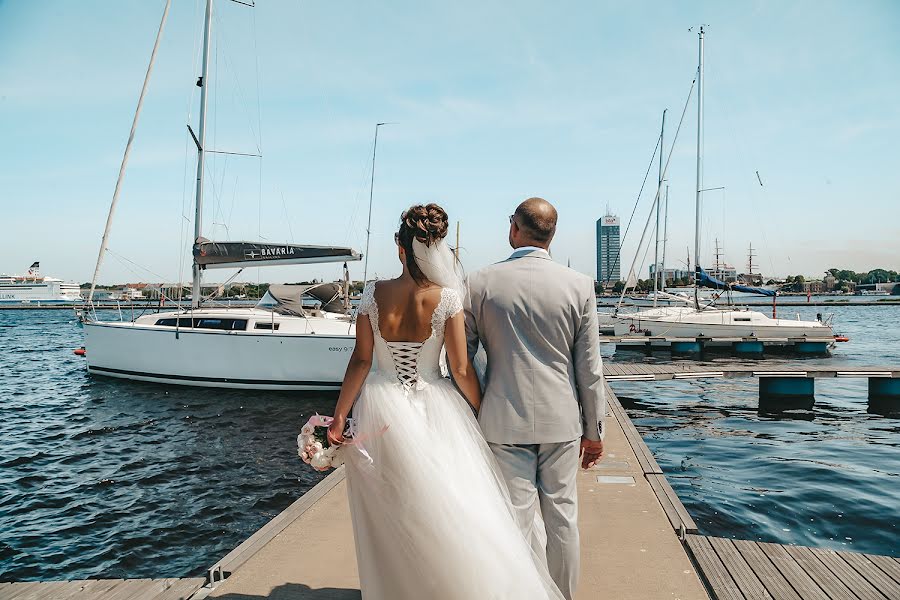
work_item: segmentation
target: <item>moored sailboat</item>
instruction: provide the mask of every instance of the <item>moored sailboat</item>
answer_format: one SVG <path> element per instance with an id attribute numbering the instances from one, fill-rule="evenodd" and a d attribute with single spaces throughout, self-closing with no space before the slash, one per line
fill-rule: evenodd
<path id="1" fill-rule="evenodd" d="M 660 306 L 627 314 L 616 314 L 614 328 L 616 335 L 641 335 L 678 338 L 715 337 L 724 338 L 808 338 L 834 341 L 834 331 L 827 322 L 780 319 L 747 309 L 733 307 L 719 308 L 713 305 L 717 298 L 701 304 L 700 287 L 726 291 L 734 291 L 773 297 L 773 306 L 778 292 L 767 288 L 729 284 L 707 274 L 700 266 L 700 207 L 703 184 L 702 154 L 703 146 L 703 90 L 704 26 L 699 28 L 699 55 L 697 77 L 698 108 L 695 207 L 696 220 L 695 225 L 693 304 L 689 300 L 682 306 Z M 664 173 L 661 169 L 655 207 L 658 205 Z"/>
<path id="2" fill-rule="evenodd" d="M 345 247 L 208 240 L 202 237 L 202 219 L 209 50 L 213 2 L 207 0 L 205 16 L 198 134 L 194 138 L 198 150 L 193 249 L 193 281 L 190 308 L 139 316 L 131 321 L 99 321 L 93 312 L 87 312 L 84 327 L 87 370 L 93 374 L 136 380 L 185 385 L 256 389 L 298 389 L 321 390 L 338 389 L 355 343 L 355 323 L 349 300 L 349 279 L 346 262 L 362 260 L 362 254 Z M 203 305 L 202 274 L 207 269 L 344 262 L 344 282 L 309 286 L 272 285 L 263 299 L 253 308 L 228 308 Z M 158 35 L 120 172 L 100 250 L 91 291 L 91 299 L 106 246 L 112 218 L 140 109 L 159 41 Z M 304 305 L 303 296 L 315 298 L 320 305 L 312 309 Z M 168 12 L 168 3 L 160 27 L 160 35 Z"/>

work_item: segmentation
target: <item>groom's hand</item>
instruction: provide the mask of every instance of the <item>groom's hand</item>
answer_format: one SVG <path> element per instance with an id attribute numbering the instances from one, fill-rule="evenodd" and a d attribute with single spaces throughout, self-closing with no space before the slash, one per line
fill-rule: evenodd
<path id="1" fill-rule="evenodd" d="M 583 437 L 581 443 L 582 468 L 587 469 L 591 468 L 601 460 L 604 450 L 602 441 L 593 441 Z"/>

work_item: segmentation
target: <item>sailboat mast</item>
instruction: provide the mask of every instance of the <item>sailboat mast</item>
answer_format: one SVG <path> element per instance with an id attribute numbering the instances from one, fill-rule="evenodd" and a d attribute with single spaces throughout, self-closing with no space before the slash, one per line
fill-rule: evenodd
<path id="1" fill-rule="evenodd" d="M 663 177 L 664 138 L 665 120 L 667 109 L 663 110 L 660 137 L 659 170 L 658 173 L 658 186 L 656 208 L 655 244 L 654 259 L 654 297 L 653 306 L 656 307 L 659 288 L 659 253 L 660 231 L 660 204 L 659 200 Z"/>
<path id="2" fill-rule="evenodd" d="M 364 257 L 364 270 L 363 285 L 366 283 L 371 231 L 371 226 L 373 202 L 373 196 L 376 158 L 378 129 L 382 126 L 390 124 L 389 122 L 376 123 L 373 149 L 370 188 L 370 193 L 368 213 L 368 222 L 366 232 L 366 249 Z"/>
<path id="3" fill-rule="evenodd" d="M 704 28 L 701 24 L 699 31 L 699 50 L 698 73 L 697 77 L 698 97 L 697 142 L 696 175 L 695 216 L 695 252 L 694 297 L 696 310 L 700 309 L 699 301 L 698 280 L 700 269 L 700 207 L 703 182 L 702 165 L 703 119 L 703 105 L 704 95 L 703 88 Z"/>
<path id="4" fill-rule="evenodd" d="M 208 65 L 210 52 L 210 34 L 213 5 L 212 0 L 207 0 L 204 25 L 204 34 L 202 64 L 201 77 L 197 84 L 201 87 L 198 138 L 197 142 L 198 150 L 194 228 L 194 242 L 198 244 L 202 233 L 202 213 L 205 146 L 205 137 L 207 102 Z M 201 300 L 201 283 L 202 272 L 198 263 L 194 260 L 192 271 L 193 275 L 192 292 L 192 308 L 198 308 Z"/>

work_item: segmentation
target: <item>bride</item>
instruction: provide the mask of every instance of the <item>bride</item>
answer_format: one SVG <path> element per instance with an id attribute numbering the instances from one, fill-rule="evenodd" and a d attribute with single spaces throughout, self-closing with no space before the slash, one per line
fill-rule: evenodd
<path id="1" fill-rule="evenodd" d="M 523 537 L 511 511 L 507 489 L 475 417 L 481 403 L 481 391 L 466 349 L 463 308 L 464 289 L 453 252 L 446 243 L 448 216 L 439 205 L 415 205 L 403 214 L 395 239 L 403 271 L 399 278 L 367 284 L 359 308 L 356 346 L 346 372 L 329 438 L 332 443 L 345 443 L 342 433 L 352 407 L 357 430 L 345 449 L 348 489 L 362 593 L 364 600 L 472 600 L 542 600 L 563 598 L 541 561 Z M 443 347 L 456 384 L 441 375 L 440 360 Z"/>

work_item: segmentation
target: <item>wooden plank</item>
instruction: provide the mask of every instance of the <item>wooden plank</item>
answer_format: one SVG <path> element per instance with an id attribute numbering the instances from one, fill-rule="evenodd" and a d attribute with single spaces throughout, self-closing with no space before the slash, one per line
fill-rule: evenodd
<path id="1" fill-rule="evenodd" d="M 869 559 L 862 554 L 853 552 L 838 552 L 837 554 L 849 564 L 876 589 L 889 598 L 896 598 L 900 599 L 900 583 L 896 582 Z"/>
<path id="2" fill-rule="evenodd" d="M 757 545 L 782 575 L 801 596 L 805 600 L 830 600 L 829 596 L 795 560 L 780 544 L 756 542 Z"/>
<path id="3" fill-rule="evenodd" d="M 72 582 L 71 588 L 66 590 L 64 594 L 57 597 L 53 600 L 80 600 L 93 598 L 102 594 L 122 582 L 124 580 L 112 579 L 99 579 L 95 580 L 91 580 Z"/>
<path id="4" fill-rule="evenodd" d="M 714 537 L 709 537 L 708 540 L 718 556 L 747 600 L 772 600 L 772 597 L 744 558 L 738 551 L 730 539 Z"/>
<path id="5" fill-rule="evenodd" d="M 146 598 L 136 598 L 132 600 L 183 600 L 190 597 L 205 584 L 205 579 L 201 578 L 187 578 L 185 579 L 177 579 L 165 580 L 165 584 L 161 588 L 154 596 L 150 596 Z"/>
<path id="6" fill-rule="evenodd" d="M 674 531 L 680 532 L 682 524 L 686 533 L 696 533 L 698 529 L 695 523 L 664 475 L 652 474 L 647 474 L 646 478 L 657 496 L 669 520 L 673 527 Z"/>
<path id="7" fill-rule="evenodd" d="M 867 554 L 865 556 L 896 582 L 900 583 L 900 562 L 890 557 Z"/>
<path id="8" fill-rule="evenodd" d="M 650 473 L 663 474 L 651 452 L 644 442 L 639 433 L 617 400 L 614 395 L 610 397 L 612 402 L 618 404 L 617 418 L 625 436 L 635 454 L 644 474 Z"/>
<path id="9" fill-rule="evenodd" d="M 101 595 L 92 595 L 91 598 L 96 598 L 96 600 L 128 600 L 132 595 L 136 595 L 150 583 L 151 579 L 127 579 L 125 580 L 119 580 L 119 583 Z"/>
<path id="10" fill-rule="evenodd" d="M 676 508 L 668 497 L 660 482 L 660 478 L 664 478 L 664 476 L 652 474 L 647 474 L 646 478 L 660 503 L 674 531 L 680 531 L 682 521 Z M 697 533 L 695 530 L 690 533 Z"/>
<path id="11" fill-rule="evenodd" d="M 73 587 L 73 582 L 69 581 L 50 581 L 48 582 L 40 582 L 39 585 L 22 595 L 17 596 L 15 600 L 40 600 L 55 599 L 64 594 L 66 589 Z"/>
<path id="12" fill-rule="evenodd" d="M 788 553 L 825 592 L 833 599 L 845 599 L 852 600 L 856 598 L 855 594 L 830 570 L 811 552 L 809 548 L 797 546 L 783 546 Z"/>
<path id="13" fill-rule="evenodd" d="M 13 582 L 9 589 L 5 590 L 5 595 L 3 596 L 3 600 L 14 600 L 20 598 L 41 584 L 38 582 Z"/>
<path id="14" fill-rule="evenodd" d="M 760 580 L 771 596 L 776 600 L 805 600 L 794 589 L 790 582 L 781 574 L 777 568 L 754 541 L 736 540 L 732 542 L 734 546 Z M 820 595 L 823 600 L 828 598 L 824 594 Z"/>
<path id="15" fill-rule="evenodd" d="M 812 548 L 811 552 L 837 576 L 861 600 L 884 600 L 885 596 L 882 594 L 834 551 L 818 549 Z"/>
<path id="16" fill-rule="evenodd" d="M 707 538 L 696 535 L 686 536 L 685 542 L 705 584 L 715 600 L 745 600 L 744 596 L 739 589 L 726 568 L 712 548 Z"/>

